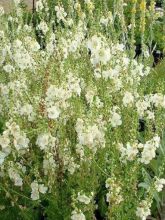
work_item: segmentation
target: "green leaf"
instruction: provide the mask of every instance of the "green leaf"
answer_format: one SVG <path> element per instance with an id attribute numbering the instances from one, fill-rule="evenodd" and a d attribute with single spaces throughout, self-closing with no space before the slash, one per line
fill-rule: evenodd
<path id="1" fill-rule="evenodd" d="M 137 186 L 140 187 L 147 189 L 149 188 L 149 184 L 148 184 L 144 182 L 141 183 Z"/>

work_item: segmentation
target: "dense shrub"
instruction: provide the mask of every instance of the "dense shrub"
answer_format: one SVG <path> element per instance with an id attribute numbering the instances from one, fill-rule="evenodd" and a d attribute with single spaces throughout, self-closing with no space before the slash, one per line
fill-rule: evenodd
<path id="1" fill-rule="evenodd" d="M 156 215 L 157 210 L 161 208 L 161 192 L 165 183 L 164 175 L 165 161 L 164 127 L 165 115 L 165 95 L 164 87 L 157 84 L 148 83 L 154 78 L 153 61 L 152 54 L 145 41 L 146 1 L 141 2 L 141 10 L 139 23 L 140 29 L 141 55 L 135 59 L 135 14 L 130 15 L 131 27 L 127 27 L 123 6 L 123 1 L 119 1 L 112 10 L 101 13 L 92 1 L 86 0 L 82 6 L 77 2 L 64 9 L 62 4 L 53 5 L 54 13 L 49 12 L 49 2 L 42 0 L 37 1 L 35 17 L 31 21 L 25 22 L 25 16 L 19 4 L 19 0 L 15 0 L 15 8 L 10 16 L 4 15 L 1 8 L 0 33 L 0 73 L 0 112 L 1 116 L 0 155 L 1 183 L 0 218 L 12 220 L 16 219 L 85 220 L 97 219 L 126 220 L 145 219 L 150 215 Z M 154 21 L 157 20 L 156 12 L 152 9 L 150 16 L 154 15 Z M 136 1 L 132 1 L 132 8 L 136 7 Z"/>

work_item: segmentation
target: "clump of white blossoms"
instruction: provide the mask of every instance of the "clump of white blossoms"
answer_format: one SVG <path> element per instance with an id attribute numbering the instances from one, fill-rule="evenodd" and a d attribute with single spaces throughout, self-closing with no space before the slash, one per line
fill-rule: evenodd
<path id="1" fill-rule="evenodd" d="M 108 178 L 106 181 L 106 185 L 105 185 L 108 190 L 108 193 L 106 195 L 106 200 L 108 203 L 118 205 L 123 201 L 122 190 L 121 186 L 117 181 L 115 177 L 111 177 L 113 178 Z"/>
<path id="2" fill-rule="evenodd" d="M 106 16 L 102 16 L 100 19 L 100 24 L 107 27 L 109 23 L 112 23 L 113 21 L 113 17 L 111 12 L 110 10 Z"/>
<path id="3" fill-rule="evenodd" d="M 42 21 L 38 24 L 37 29 L 41 31 L 42 31 L 42 32 L 45 36 L 46 34 L 49 30 L 49 28 L 46 22 L 44 21 Z"/>
<path id="4" fill-rule="evenodd" d="M 6 157 L 10 155 L 11 152 L 14 156 L 15 149 L 17 152 L 17 153 L 22 155 L 26 153 L 29 149 L 29 144 L 30 140 L 29 140 L 24 132 L 20 130 L 20 128 L 16 123 L 11 121 L 11 122 L 6 123 L 6 125 L 7 129 L 4 131 L 2 135 L 0 135 L 0 145 L 2 149 L 1 152 L 1 164 L 3 163 Z"/>
<path id="5" fill-rule="evenodd" d="M 77 210 L 79 211 L 75 210 L 72 212 L 71 219 L 72 220 L 86 220 L 86 218 L 84 214 L 83 214 L 81 210 Z"/>
<path id="6" fill-rule="evenodd" d="M 10 64 L 5 65 L 4 70 L 9 73 L 11 73 L 18 69 L 22 71 L 24 71 L 26 69 L 30 69 L 32 70 L 35 66 L 36 63 L 35 62 L 33 58 L 33 54 L 30 54 L 28 50 L 25 47 L 22 41 L 18 39 L 16 39 L 13 43 L 12 48 L 9 44 L 5 49 L 4 47 L 5 59 L 7 56 L 9 61 L 10 60 L 13 65 L 13 66 Z"/>
<path id="7" fill-rule="evenodd" d="M 42 0 L 38 0 L 36 3 L 36 11 L 38 12 L 43 10 L 44 8 L 43 1 Z"/>
<path id="8" fill-rule="evenodd" d="M 83 194 L 79 192 L 77 198 L 78 201 L 87 205 L 91 202 L 92 197 L 91 196 L 89 197 L 84 194 Z"/>
<path id="9" fill-rule="evenodd" d="M 65 17 L 66 19 L 67 14 L 62 6 L 55 6 L 55 9 L 58 22 L 62 21 L 65 22 Z"/>
<path id="10" fill-rule="evenodd" d="M 77 133 L 78 139 L 78 141 L 80 145 L 89 147 L 89 149 L 90 149 L 95 153 L 99 147 L 104 148 L 105 146 L 105 139 L 104 135 L 105 135 L 104 131 L 104 127 L 100 127 L 95 124 L 93 125 L 86 125 L 86 121 L 85 123 L 82 119 L 77 119 L 76 126 L 75 128 Z"/>
<path id="11" fill-rule="evenodd" d="M 117 106 L 115 106 L 110 113 L 111 115 L 109 120 L 113 128 L 114 127 L 115 128 L 121 125 L 122 123 L 122 119 L 120 114 L 118 113 L 119 109 Z"/>
<path id="12" fill-rule="evenodd" d="M 106 45 L 105 44 L 103 40 L 99 37 L 95 35 L 91 38 L 91 39 L 87 41 L 87 47 L 91 52 L 91 63 L 96 67 L 97 64 L 101 63 L 105 65 L 108 63 L 111 57 L 110 48 Z"/>
<path id="13" fill-rule="evenodd" d="M 25 39 L 25 44 L 30 53 L 33 53 L 39 51 L 40 47 L 39 43 L 34 39 L 32 37 L 29 36 L 25 37 L 24 41 Z"/>
<path id="14" fill-rule="evenodd" d="M 137 155 L 139 152 L 138 148 L 138 144 L 136 143 L 131 144 L 131 143 L 128 142 L 126 145 L 126 147 L 123 146 L 123 144 L 119 144 L 118 147 L 119 151 L 120 149 L 121 155 L 121 160 L 124 161 L 125 161 L 125 159 L 129 161 L 132 161 L 136 159 Z"/>
<path id="15" fill-rule="evenodd" d="M 10 167 L 8 171 L 10 179 L 13 181 L 15 186 L 22 186 L 23 184 L 23 180 L 18 172 L 19 171 L 14 170 L 16 169 L 11 168 Z"/>
<path id="16" fill-rule="evenodd" d="M 155 189 L 159 192 L 161 192 L 162 191 L 164 186 L 165 186 L 165 179 L 163 178 L 158 179 L 160 178 L 156 178 L 156 180 L 154 184 L 155 185 Z"/>
<path id="17" fill-rule="evenodd" d="M 123 104 L 125 107 L 130 106 L 132 105 L 134 101 L 134 97 L 131 92 L 126 91 L 123 98 Z"/>
<path id="18" fill-rule="evenodd" d="M 147 201 L 143 200 L 143 202 L 142 200 L 139 206 L 136 211 L 136 215 L 142 220 L 146 220 L 146 218 L 151 214 L 150 207 L 151 209 L 151 204 Z"/>
<path id="19" fill-rule="evenodd" d="M 14 72 L 15 69 L 12 65 L 8 64 L 6 65 L 2 68 L 6 71 L 4 72 L 10 73 Z"/>
<path id="20" fill-rule="evenodd" d="M 141 143 L 137 143 L 139 142 L 137 141 L 133 143 L 127 143 L 126 146 L 122 146 L 124 145 L 120 143 L 118 144 L 118 148 L 121 153 L 121 159 L 124 163 L 125 159 L 129 161 L 134 161 L 132 160 L 138 159 L 141 163 L 148 164 L 149 164 L 152 159 L 155 158 L 156 154 L 156 149 L 160 147 L 160 137 L 156 136 L 150 140 L 145 143 L 146 144 Z"/>
<path id="21" fill-rule="evenodd" d="M 50 135 L 52 134 L 48 133 L 42 133 L 40 134 L 39 134 L 36 141 L 36 145 L 37 145 L 39 146 L 41 150 L 45 150 L 46 151 L 49 147 L 51 148 L 55 146 L 55 144 L 56 138 Z"/>
<path id="22" fill-rule="evenodd" d="M 156 149 L 159 148 L 160 144 L 160 137 L 156 136 L 154 138 L 148 141 L 144 144 L 143 150 L 141 154 L 141 162 L 145 164 L 149 164 L 152 159 L 155 158 L 156 154 Z"/>
<path id="23" fill-rule="evenodd" d="M 47 107 L 48 117 L 48 118 L 52 119 L 56 119 L 60 116 L 60 112 L 61 112 L 59 108 L 55 106 L 53 106 L 48 108 Z"/>
<path id="24" fill-rule="evenodd" d="M 38 183 L 35 179 L 31 184 L 31 190 L 32 188 L 31 195 L 32 200 L 39 200 L 40 196 L 39 194 L 41 193 L 44 194 L 47 192 L 48 188 L 49 187 L 44 186 L 44 184 L 38 184 Z"/>
<path id="25" fill-rule="evenodd" d="M 21 107 L 20 106 L 19 113 L 22 117 L 23 116 L 27 116 L 27 117 L 29 121 L 33 121 L 33 120 L 35 116 L 35 114 L 33 110 L 33 106 L 32 105 L 27 103 L 28 104 L 26 104 Z"/>

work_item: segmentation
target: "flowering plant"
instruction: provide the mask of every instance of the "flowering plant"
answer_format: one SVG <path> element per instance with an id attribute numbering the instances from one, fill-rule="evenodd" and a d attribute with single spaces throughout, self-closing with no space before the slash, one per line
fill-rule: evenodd
<path id="1" fill-rule="evenodd" d="M 162 133 L 164 128 L 165 96 L 162 91 L 146 93 L 143 85 L 151 72 L 151 67 L 148 63 L 148 56 L 144 56 L 143 59 L 135 59 L 132 55 L 133 48 L 129 49 L 125 36 L 117 36 L 115 29 L 115 15 L 119 19 L 121 28 L 125 28 L 123 17 L 119 15 L 120 10 L 113 13 L 109 11 L 106 16 L 94 16 L 95 6 L 91 0 L 85 1 L 83 9 L 77 0 L 70 11 L 66 12 L 62 4 L 55 6 L 55 18 L 50 17 L 48 6 L 46 0 L 38 0 L 36 4 L 36 10 L 40 18 L 39 23 L 35 26 L 23 22 L 21 9 L 18 0 L 15 3 L 15 15 L 6 17 L 1 13 L 5 22 L 1 23 L 0 38 L 0 69 L 1 73 L 0 84 L 0 113 L 3 120 L 3 126 L 0 138 L 0 176 L 1 180 L 0 189 L 5 202 L 1 206 L 2 212 L 14 209 L 21 219 L 38 219 L 44 216 L 48 219 L 68 219 L 77 220 L 94 219 L 98 214 L 107 219 L 146 219 L 151 213 L 152 201 L 156 192 L 160 192 L 165 184 L 164 173 L 164 153 L 162 139 Z M 141 184 L 145 179 L 146 171 L 153 159 L 157 158 L 159 149 L 162 149 L 163 158 L 161 162 L 158 175 L 152 177 L 148 185 Z M 37 32 L 40 38 L 39 43 L 35 33 Z"/>

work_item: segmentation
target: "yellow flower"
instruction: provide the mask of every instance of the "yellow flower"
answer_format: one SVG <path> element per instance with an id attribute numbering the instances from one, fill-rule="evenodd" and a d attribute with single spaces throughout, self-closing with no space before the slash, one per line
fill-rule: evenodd
<path id="1" fill-rule="evenodd" d="M 145 11 L 146 9 L 146 2 L 147 1 L 143 0 L 142 1 L 140 5 L 140 9 L 141 11 Z"/>

